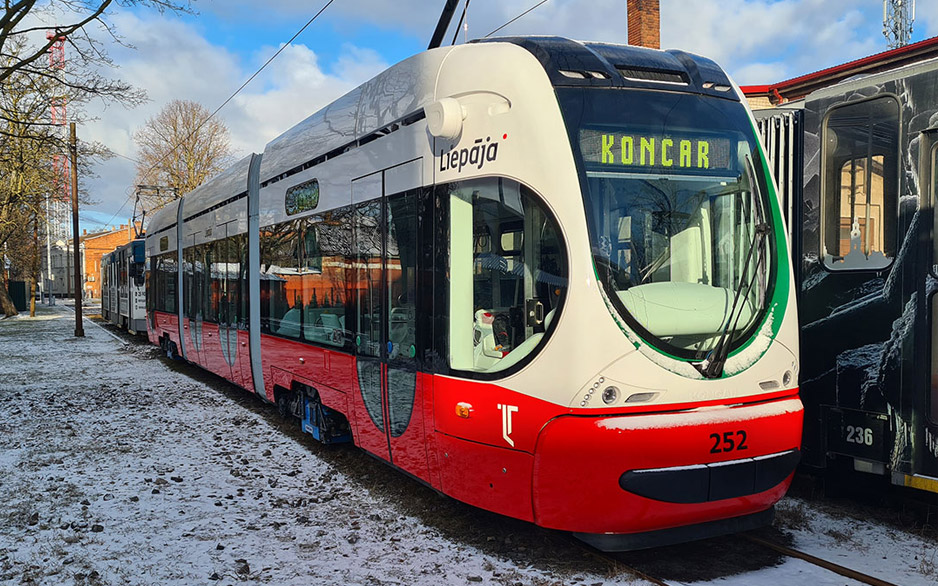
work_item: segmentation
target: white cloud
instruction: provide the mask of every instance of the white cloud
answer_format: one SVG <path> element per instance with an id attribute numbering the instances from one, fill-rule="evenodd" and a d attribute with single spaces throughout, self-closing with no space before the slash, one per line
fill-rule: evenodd
<path id="1" fill-rule="evenodd" d="M 925 1 L 920 1 L 915 3 L 916 13 L 915 15 L 916 19 L 913 25 L 914 31 L 920 31 L 926 38 L 938 35 L 938 3 Z"/>
<path id="2" fill-rule="evenodd" d="M 123 13 L 114 17 L 115 24 L 136 50 L 113 46 L 111 53 L 120 68 L 106 73 L 146 90 L 151 101 L 135 109 L 93 104 L 87 109 L 100 119 L 81 129 L 82 139 L 100 141 L 117 153 L 130 157 L 135 155 L 133 133 L 172 99 L 186 99 L 199 102 L 213 112 L 259 67 L 277 50 L 272 47 L 260 48 L 251 62 L 242 63 L 230 51 L 208 43 L 194 27 L 177 19 L 157 16 L 145 17 Z M 315 52 L 302 44 L 288 47 L 248 86 L 220 112 L 219 116 L 229 128 L 233 145 L 239 156 L 262 151 L 266 143 L 311 114 L 388 66 L 375 51 L 346 45 L 337 61 L 329 68 L 332 73 L 326 73 Z M 133 189 L 134 165 L 122 157 L 97 165 L 97 177 L 82 182 L 97 203 L 92 209 L 114 211 L 126 204 L 114 222 L 125 221 L 132 211 L 132 202 L 125 204 Z"/>
<path id="3" fill-rule="evenodd" d="M 261 92 L 251 91 L 251 85 L 235 99 L 224 112 L 224 118 L 232 134 L 233 141 L 242 153 L 262 151 L 265 144 L 297 123 L 389 66 L 375 52 L 350 46 L 344 47 L 332 74 L 324 73 L 315 52 L 305 46 L 288 46 L 264 73 L 266 88 Z M 261 58 L 265 61 L 274 50 L 261 52 Z"/>
<path id="4" fill-rule="evenodd" d="M 781 77 L 746 80 L 750 83 L 773 83 L 884 50 L 884 41 L 869 33 L 879 28 L 879 21 L 873 16 L 859 12 L 851 0 L 782 0 L 774 2 L 763 0 L 745 2 L 741 0 L 697 0 L 689 11 L 686 4 L 677 0 L 665 0 L 662 4 L 662 44 L 666 46 L 680 46 L 712 58 L 738 77 L 739 73 L 752 74 L 753 70 L 744 70 L 754 62 L 774 62 L 785 65 L 771 72 Z"/>
<path id="5" fill-rule="evenodd" d="M 782 62 L 773 62 L 769 63 L 751 63 L 738 68 L 733 73 L 733 78 L 739 85 L 761 85 L 783 80 L 785 79 L 789 70 L 789 66 Z"/>

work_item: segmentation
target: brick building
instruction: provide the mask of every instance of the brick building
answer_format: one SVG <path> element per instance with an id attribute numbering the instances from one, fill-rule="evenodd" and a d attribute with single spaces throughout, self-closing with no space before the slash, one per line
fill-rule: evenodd
<path id="1" fill-rule="evenodd" d="M 86 230 L 80 239 L 83 252 L 83 278 L 86 295 L 96 299 L 101 299 L 101 258 L 122 245 L 129 243 L 135 236 L 134 226 L 121 224 L 118 229 L 105 232 L 88 234 Z M 136 229 L 140 229 L 139 222 Z"/>
<path id="2" fill-rule="evenodd" d="M 134 237 L 134 228 L 129 224 L 121 224 L 118 229 L 89 233 L 85 230 L 79 239 L 82 269 L 82 284 L 85 297 L 99 299 L 101 295 L 101 257 L 118 247 L 131 241 Z M 41 270 L 45 286 L 44 292 L 60 297 L 70 296 L 74 294 L 73 248 L 71 239 L 53 242 L 50 251 L 42 254 L 41 261 L 42 266 Z M 48 264 L 51 258 L 51 281 Z"/>

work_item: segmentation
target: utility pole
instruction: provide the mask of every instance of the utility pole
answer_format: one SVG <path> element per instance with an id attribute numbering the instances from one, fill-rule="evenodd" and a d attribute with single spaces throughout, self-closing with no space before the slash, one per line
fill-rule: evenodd
<path id="1" fill-rule="evenodd" d="M 883 33 L 890 48 L 896 48 L 908 45 L 911 39 L 912 27 L 915 18 L 915 0 L 883 0 Z"/>
<path id="2" fill-rule="evenodd" d="M 74 259 L 75 295 L 75 317 L 76 321 L 75 332 L 75 337 L 84 337 L 81 302 L 83 291 L 81 280 L 81 268 L 79 244 L 78 186 L 77 163 L 77 148 L 76 127 L 75 123 L 71 121 L 69 146 L 71 162 L 71 188 Z"/>

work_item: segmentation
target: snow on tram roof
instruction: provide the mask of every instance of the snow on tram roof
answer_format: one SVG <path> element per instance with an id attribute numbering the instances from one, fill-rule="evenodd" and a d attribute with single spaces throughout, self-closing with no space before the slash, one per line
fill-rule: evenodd
<path id="1" fill-rule="evenodd" d="M 148 234 L 154 234 L 170 226 L 176 222 L 177 210 L 179 204 L 179 200 L 175 200 L 170 202 L 155 212 L 149 221 L 146 228 Z"/>
<path id="2" fill-rule="evenodd" d="M 442 63 L 453 47 L 444 47 L 420 53 L 401 61 L 310 116 L 267 144 L 261 164 L 260 177 L 262 183 L 278 177 L 317 157 L 331 153 L 415 113 L 434 100 L 436 80 Z"/>
<path id="3" fill-rule="evenodd" d="M 187 219 L 193 215 L 208 209 L 233 197 L 247 192 L 248 186 L 248 172 L 252 155 L 247 155 L 229 168 L 204 183 L 186 195 L 183 201 L 183 219 Z"/>

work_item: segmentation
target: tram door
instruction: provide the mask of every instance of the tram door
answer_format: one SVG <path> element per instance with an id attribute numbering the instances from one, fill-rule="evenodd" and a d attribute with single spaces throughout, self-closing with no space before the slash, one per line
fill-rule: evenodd
<path id="1" fill-rule="evenodd" d="M 416 191 L 386 195 L 384 173 L 378 173 L 353 182 L 354 229 L 353 261 L 358 313 L 356 337 L 358 393 L 356 397 L 355 414 L 359 445 L 419 477 L 426 474 L 426 452 L 423 446 L 423 422 L 418 399 L 419 393 L 416 363 L 417 239 Z"/>
<path id="2" fill-rule="evenodd" d="M 218 298 L 218 312 L 219 340 L 222 354 L 230 372 L 230 379 L 239 385 L 245 386 L 242 377 L 242 370 L 239 355 L 242 350 L 239 346 L 239 332 L 241 300 L 241 236 L 236 235 L 237 219 L 216 228 L 225 230 L 225 238 L 214 242 L 214 265 L 212 269 L 212 277 Z M 243 350 L 246 351 L 246 341 Z"/>
<path id="3" fill-rule="evenodd" d="M 189 238 L 190 242 L 189 247 L 183 250 L 183 275 L 184 297 L 184 326 L 185 338 L 183 342 L 186 346 L 188 360 L 198 363 L 203 365 L 202 348 L 202 332 L 203 314 L 202 310 L 203 286 L 203 261 L 195 245 L 194 236 Z"/>

